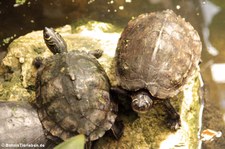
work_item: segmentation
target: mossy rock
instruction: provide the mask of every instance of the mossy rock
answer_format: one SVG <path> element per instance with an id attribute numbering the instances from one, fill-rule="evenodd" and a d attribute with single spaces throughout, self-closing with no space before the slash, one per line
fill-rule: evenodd
<path id="1" fill-rule="evenodd" d="M 163 147 L 172 148 L 181 147 L 193 149 L 199 147 L 200 143 L 198 139 L 198 133 L 201 126 L 201 107 L 199 93 L 200 84 L 198 78 L 197 78 L 188 84 L 185 90 L 171 100 L 173 105 L 181 114 L 181 121 L 182 125 L 181 129 L 175 132 L 168 129 L 165 124 L 167 115 L 160 104 L 155 107 L 145 115 L 139 115 L 137 118 L 135 112 L 119 113 L 119 117 L 123 120 L 125 127 L 123 136 L 117 141 L 107 135 L 100 139 L 95 144 L 94 148 L 147 148 L 165 148 Z M 42 31 L 36 31 L 27 34 L 16 39 L 9 46 L 7 55 L 3 60 L 0 67 L 0 73 L 1 77 L 0 82 L 0 100 L 12 100 L 17 101 L 26 100 L 31 102 L 35 102 L 35 89 L 36 69 L 32 64 L 34 59 L 38 56 L 45 58 L 51 56 L 52 54 L 47 48 L 44 42 Z M 104 68 L 110 79 L 112 86 L 118 86 L 115 76 L 114 67 L 114 57 L 118 39 L 119 39 L 122 29 L 111 24 L 93 21 L 89 21 L 86 25 L 77 26 L 73 28 L 69 25 L 56 29 L 60 33 L 67 43 L 69 52 L 71 50 L 84 50 L 86 51 L 100 49 L 104 51 L 102 57 L 98 59 L 100 63 Z"/>
<path id="2" fill-rule="evenodd" d="M 52 54 L 47 47 L 44 42 L 43 35 L 42 31 L 36 31 L 27 34 L 16 39 L 9 45 L 8 52 L 6 56 L 3 60 L 1 64 L 0 71 L 0 75 L 2 76 L 0 90 L 0 100 L 12 100 L 16 101 L 20 100 L 29 99 L 29 101 L 35 101 L 34 88 L 36 76 L 36 69 L 32 64 L 34 59 L 39 56 L 45 58 L 51 56 Z M 85 25 L 80 26 L 74 29 L 73 30 L 69 24 L 61 28 L 56 29 L 63 37 L 66 41 L 68 46 L 68 51 L 75 50 L 82 50 L 86 51 L 99 49 L 104 51 L 103 56 L 98 60 L 105 69 L 108 75 L 111 79 L 111 83 L 115 85 L 115 79 L 112 71 L 111 70 L 113 63 L 112 61 L 114 56 L 118 38 L 122 29 L 106 23 L 102 23 L 94 21 L 90 21 Z"/>

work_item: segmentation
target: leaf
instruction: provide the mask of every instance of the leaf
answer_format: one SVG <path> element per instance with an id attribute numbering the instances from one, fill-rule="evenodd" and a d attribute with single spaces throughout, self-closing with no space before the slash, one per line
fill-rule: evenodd
<path id="1" fill-rule="evenodd" d="M 63 142 L 55 147 L 54 149 L 84 149 L 85 143 L 85 136 L 83 134 L 79 134 L 81 135 L 78 135 L 74 137 L 68 139 Z"/>

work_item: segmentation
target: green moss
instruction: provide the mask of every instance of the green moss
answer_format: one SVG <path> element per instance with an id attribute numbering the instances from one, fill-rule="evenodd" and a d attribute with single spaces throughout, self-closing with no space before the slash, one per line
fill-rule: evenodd
<path id="1" fill-rule="evenodd" d="M 195 145 L 198 145 L 199 140 L 198 137 L 198 132 L 200 128 L 199 127 L 199 120 L 201 115 L 199 113 L 201 107 L 201 103 L 200 98 L 202 98 L 198 96 L 201 96 L 197 93 L 199 93 L 200 85 L 199 79 L 196 79 L 195 84 L 193 88 L 193 97 L 195 101 L 195 103 L 194 101 L 191 107 L 192 110 L 197 111 L 199 112 L 191 112 L 193 113 L 193 117 L 191 121 L 190 122 L 190 126 L 192 126 L 190 130 L 193 133 L 191 134 L 196 134 L 196 136 L 190 136 L 190 142 L 189 147 L 190 149 L 194 149 L 199 148 Z"/>
<path id="2" fill-rule="evenodd" d="M 22 5 L 27 1 L 25 0 L 16 0 L 15 3 L 21 5 Z"/>
<path id="3" fill-rule="evenodd" d="M 106 33 L 117 33 L 122 31 L 122 28 L 114 26 L 114 25 L 108 23 L 104 23 L 90 20 L 80 20 L 80 21 L 75 23 L 71 25 L 72 27 L 72 31 L 78 33 L 76 32 L 84 31 L 82 30 L 86 29 L 91 31 L 100 30 Z"/>
<path id="4" fill-rule="evenodd" d="M 72 22 L 71 26 L 73 31 L 75 31 L 77 27 L 85 25 L 91 20 L 87 19 L 78 19 L 80 20 L 76 20 L 75 22 Z"/>
<path id="5" fill-rule="evenodd" d="M 35 47 L 33 48 L 34 50 L 37 54 L 41 54 L 46 51 L 45 50 L 45 49 L 40 47 Z"/>
<path id="6" fill-rule="evenodd" d="M 225 7 L 225 5 L 224 0 L 209 0 L 218 6 L 224 9 Z M 206 4 L 208 2 L 205 0 Z M 203 3 L 202 3 L 203 5 L 205 4 Z"/>
<path id="7" fill-rule="evenodd" d="M 16 36 L 16 33 L 15 35 L 5 38 L 2 40 L 2 45 L 1 43 L 0 47 L 3 46 L 4 46 L 12 41 Z"/>
<path id="8" fill-rule="evenodd" d="M 183 117 L 184 121 L 186 121 L 188 124 L 189 128 L 188 133 L 193 134 L 188 136 L 189 141 L 188 148 L 190 149 L 194 149 L 198 148 L 199 142 L 198 136 L 198 132 L 200 128 L 199 123 L 200 116 L 201 116 L 199 112 L 201 107 L 200 94 L 199 96 L 200 83 L 198 78 L 196 78 L 193 85 L 192 90 L 192 100 L 191 104 L 188 109 L 184 109 L 185 117 Z"/>

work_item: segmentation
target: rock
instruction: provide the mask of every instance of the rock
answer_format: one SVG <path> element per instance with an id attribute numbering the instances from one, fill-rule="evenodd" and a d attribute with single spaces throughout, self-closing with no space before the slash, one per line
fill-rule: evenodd
<path id="1" fill-rule="evenodd" d="M 127 113 L 119 115 L 124 122 L 125 126 L 124 134 L 119 141 L 113 140 L 109 137 L 104 137 L 96 142 L 95 149 L 105 149 L 109 148 L 111 149 L 124 148 L 128 148 L 139 149 L 137 148 L 146 149 L 154 149 L 158 148 L 162 149 L 169 148 L 184 148 L 193 149 L 200 148 L 201 144 L 199 138 L 199 132 L 201 127 L 202 107 L 199 97 L 200 96 L 198 92 L 199 90 L 200 81 L 197 79 L 192 81 L 186 89 L 171 101 L 173 105 L 177 105 L 175 107 L 181 115 L 181 121 L 182 127 L 178 130 L 173 132 L 167 128 L 165 124 L 166 118 L 166 114 L 161 105 L 156 106 L 146 114 L 140 115 L 135 119 L 131 119 L 132 115 Z"/>
<path id="2" fill-rule="evenodd" d="M 124 134 L 119 141 L 114 140 L 109 134 L 100 139 L 96 142 L 94 148 L 102 149 L 105 148 L 149 148 L 175 148 L 197 148 L 201 145 L 198 137 L 201 126 L 201 106 L 199 90 L 200 88 L 200 81 L 197 77 L 195 80 L 192 80 L 185 90 L 173 99 L 172 103 L 181 115 L 182 128 L 174 132 L 168 129 L 165 124 L 166 114 L 161 105 L 157 105 L 150 111 L 146 114 L 137 116 L 135 113 L 128 109 L 124 114 L 122 109 L 120 109 L 119 117 L 123 120 L 125 127 Z M 38 56 L 45 57 L 52 55 L 45 45 L 42 35 L 42 31 L 36 31 L 20 37 L 12 42 L 8 48 L 8 52 L 1 64 L 0 71 L 0 75 L 6 79 L 0 79 L 1 83 L 0 90 L 0 99 L 5 100 L 28 100 L 32 102 L 35 100 L 34 87 L 36 75 L 36 70 L 32 63 L 34 58 Z M 86 50 L 86 51 L 99 49 L 104 50 L 103 56 L 98 60 L 105 69 L 110 79 L 112 86 L 117 86 L 117 82 L 115 78 L 114 65 L 113 59 L 118 40 L 122 29 L 110 24 L 92 21 L 90 21 L 85 24 L 74 28 L 69 25 L 56 29 L 64 38 L 68 45 L 68 50 Z M 129 103 L 125 103 L 127 107 L 130 107 Z"/>
<path id="3" fill-rule="evenodd" d="M 44 42 L 43 37 L 42 31 L 35 31 L 37 32 L 32 32 L 18 38 L 13 41 L 8 48 L 8 52 L 6 56 L 3 60 L 1 64 L 0 71 L 0 75 L 7 79 L 1 80 L 1 83 L 4 90 L 0 90 L 1 100 L 12 100 L 16 101 L 20 100 L 29 99 L 30 101 L 34 101 L 35 97 L 33 88 L 34 89 L 36 74 L 36 68 L 32 65 L 34 58 L 39 56 L 45 58 L 51 56 L 52 54 L 48 49 Z M 111 73 L 111 69 L 113 57 L 115 52 L 117 41 L 120 35 L 119 32 L 114 32 L 117 30 L 121 31 L 121 29 L 115 27 L 110 24 L 102 23 L 92 21 L 83 26 L 77 27 L 76 29 L 72 30 L 71 26 L 67 25 L 56 30 L 65 38 L 69 50 L 84 50 L 86 51 L 99 49 L 104 50 L 103 56 L 99 59 L 100 62 L 104 67 L 108 75 L 111 76 L 112 83 L 115 82 L 115 79 Z"/>
<path id="4" fill-rule="evenodd" d="M 32 145 L 36 144 L 41 145 L 41 143 L 43 148 L 47 142 L 44 133 L 40 120 L 38 118 L 37 112 L 29 103 L 25 102 L 12 102 L 0 101 L 0 118 L 1 122 L 0 127 L 0 137 L 1 147 L 12 147 L 17 147 L 17 145 L 21 145 L 20 148 L 23 145 L 28 144 L 28 143 Z"/>

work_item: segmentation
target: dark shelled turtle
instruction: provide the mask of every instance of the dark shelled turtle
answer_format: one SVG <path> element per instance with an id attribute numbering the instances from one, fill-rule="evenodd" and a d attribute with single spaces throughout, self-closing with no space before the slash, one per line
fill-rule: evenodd
<path id="1" fill-rule="evenodd" d="M 116 70 L 119 81 L 122 88 L 128 91 L 131 91 L 132 105 L 133 110 L 139 112 L 146 112 L 151 108 L 154 100 L 160 99 L 164 99 L 163 103 L 165 104 L 173 121 L 169 126 L 173 129 L 177 129 L 180 124 L 180 117 L 170 103 L 168 99 L 176 95 L 183 90 L 185 85 L 198 74 L 202 47 L 199 35 L 189 23 L 179 16 L 178 16 L 171 10 L 164 10 L 166 11 L 143 14 L 130 21 L 122 33 L 117 46 L 116 55 Z"/>
<path id="2" fill-rule="evenodd" d="M 42 61 L 38 61 L 41 59 L 36 59 L 35 64 L 38 68 L 36 86 L 36 90 L 38 113 L 40 120 L 49 137 L 55 136 L 64 140 L 77 134 L 85 134 L 90 142 L 103 136 L 107 130 L 111 129 L 117 116 L 117 105 L 111 100 L 110 93 L 110 85 L 109 80 L 104 70 L 93 55 L 83 51 L 73 51 L 67 52 L 66 44 L 62 37 L 52 29 L 46 28 L 44 30 L 44 38 L 47 45 L 54 55 Z"/>

